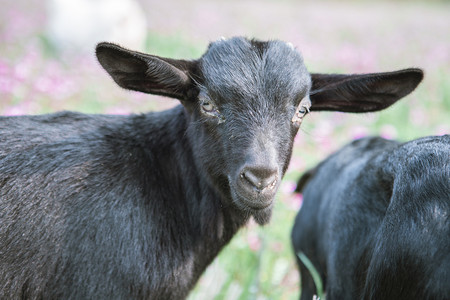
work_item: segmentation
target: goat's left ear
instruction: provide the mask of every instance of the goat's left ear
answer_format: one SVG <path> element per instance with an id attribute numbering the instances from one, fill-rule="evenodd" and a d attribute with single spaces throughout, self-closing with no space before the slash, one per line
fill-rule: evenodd
<path id="1" fill-rule="evenodd" d="M 381 110 L 391 105 L 401 98 L 413 91 L 423 78 L 423 70 L 411 68 L 392 72 L 365 74 L 348 75 L 332 74 L 311 74 L 312 84 L 310 95 L 311 102 L 312 104 L 310 110 L 315 111 L 323 110 L 349 112 L 368 112 Z"/>
<path id="2" fill-rule="evenodd" d="M 125 49 L 117 45 L 109 43 L 99 43 L 96 48 L 96 55 L 98 60 L 102 66 L 111 76 L 118 85 L 124 88 L 141 92 L 167 96 L 183 100 L 187 100 L 189 92 L 193 85 L 190 73 L 196 67 L 196 61 L 177 60 L 159 57 Z"/>

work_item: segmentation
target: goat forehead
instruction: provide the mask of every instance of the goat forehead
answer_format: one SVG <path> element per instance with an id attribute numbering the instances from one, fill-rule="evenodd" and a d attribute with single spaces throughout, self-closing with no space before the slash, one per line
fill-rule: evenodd
<path id="1" fill-rule="evenodd" d="M 297 93 L 306 91 L 310 85 L 310 77 L 303 63 L 302 56 L 289 45 L 280 41 L 260 42 L 252 41 L 242 38 L 235 38 L 227 40 L 222 40 L 212 43 L 202 59 L 202 72 L 204 76 L 204 81 L 208 91 L 217 97 L 234 99 L 239 98 L 254 98 L 261 95 L 267 98 L 285 98 Z"/>

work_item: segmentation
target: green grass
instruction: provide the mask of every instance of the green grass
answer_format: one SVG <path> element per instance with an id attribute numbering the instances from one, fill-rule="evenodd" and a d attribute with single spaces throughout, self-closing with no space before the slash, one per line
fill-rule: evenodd
<path id="1" fill-rule="evenodd" d="M 198 43 L 194 43 L 183 36 L 181 33 L 173 35 L 167 35 L 159 34 L 155 32 L 149 32 L 145 44 L 145 48 L 146 52 L 161 56 L 179 59 L 194 59 L 198 58 L 203 54 L 206 44 L 202 45 Z"/>
<path id="2" fill-rule="evenodd" d="M 297 255 L 301 261 L 305 266 L 308 270 L 312 277 L 316 288 L 317 293 L 317 297 L 320 299 L 325 299 L 324 297 L 323 286 L 321 278 L 318 272 L 312 263 L 309 259 L 303 252 L 298 252 Z"/>

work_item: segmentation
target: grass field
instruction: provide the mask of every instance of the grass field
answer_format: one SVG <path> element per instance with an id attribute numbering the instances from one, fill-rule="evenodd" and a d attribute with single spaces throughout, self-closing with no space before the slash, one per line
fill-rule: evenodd
<path id="1" fill-rule="evenodd" d="M 351 140 L 368 135 L 378 135 L 404 141 L 426 135 L 450 133 L 450 2 L 441 1 L 402 1 L 394 2 L 372 1 L 262 1 L 252 0 L 219 2 L 203 0 L 183 1 L 141 1 L 148 20 L 148 35 L 143 50 L 162 56 L 181 58 L 197 58 L 203 53 L 209 41 L 225 36 L 241 35 L 263 39 L 279 39 L 290 41 L 303 55 L 310 72 L 358 73 L 388 71 L 410 67 L 419 67 L 425 70 L 425 79 L 415 92 L 383 112 L 367 114 L 313 113 L 306 118 L 296 139 L 294 154 L 290 167 L 278 195 L 271 223 L 261 228 L 252 222 L 234 238 L 201 278 L 189 299 L 297 299 L 299 291 L 299 280 L 289 239 L 294 218 L 301 204 L 301 196 L 292 195 L 296 180 L 302 172 Z M 0 111 L 1 115 L 36 114 L 67 110 L 95 113 L 125 114 L 165 109 L 177 104 L 175 100 L 125 91 L 117 87 L 94 59 L 94 54 L 58 53 L 49 43 L 45 29 L 47 16 L 41 1 L 5 0 L 0 13 Z"/>

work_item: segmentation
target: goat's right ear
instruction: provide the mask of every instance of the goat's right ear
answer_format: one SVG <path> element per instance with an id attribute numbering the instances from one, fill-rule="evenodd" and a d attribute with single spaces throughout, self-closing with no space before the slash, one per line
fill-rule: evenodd
<path id="1" fill-rule="evenodd" d="M 96 48 L 96 55 L 98 60 L 102 66 L 111 76 L 117 84 L 123 88 L 147 93 L 167 96 L 183 100 L 187 100 L 189 90 L 193 87 L 193 83 L 189 73 L 195 68 L 196 61 L 177 60 L 159 57 L 125 49 L 117 45 L 109 43 L 99 43 Z"/>

